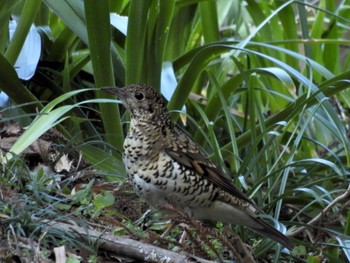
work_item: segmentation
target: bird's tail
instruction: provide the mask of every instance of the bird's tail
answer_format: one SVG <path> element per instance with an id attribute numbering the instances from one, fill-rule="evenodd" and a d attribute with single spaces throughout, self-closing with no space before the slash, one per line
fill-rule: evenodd
<path id="1" fill-rule="evenodd" d="M 295 246 L 295 244 L 287 237 L 279 231 L 269 224 L 259 217 L 254 218 L 258 224 L 256 224 L 260 227 L 251 229 L 264 236 L 266 236 L 282 245 L 292 251 Z"/>

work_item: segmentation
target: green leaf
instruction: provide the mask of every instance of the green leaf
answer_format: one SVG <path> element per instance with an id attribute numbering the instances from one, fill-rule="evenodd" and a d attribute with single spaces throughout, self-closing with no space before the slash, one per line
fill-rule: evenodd
<path id="1" fill-rule="evenodd" d="M 55 203 L 53 206 L 57 209 L 65 211 L 69 211 L 70 210 L 72 206 L 69 204 L 59 203 Z"/>
<path id="2" fill-rule="evenodd" d="M 71 97 L 82 92 L 89 90 L 90 89 L 84 89 L 82 90 L 72 91 L 65 94 L 55 99 L 45 106 L 30 126 L 19 138 L 13 145 L 9 151 L 6 155 L 6 159 L 9 161 L 13 158 L 13 154 L 18 155 L 26 149 L 30 145 L 42 135 L 47 131 L 69 117 L 68 116 L 63 116 L 77 105 L 67 105 L 59 107 L 54 109 L 57 105 Z"/>
<path id="3" fill-rule="evenodd" d="M 104 86 L 114 86 L 114 79 L 110 46 L 111 46 L 110 25 L 110 19 L 108 1 L 88 0 L 84 0 L 89 44 L 96 88 L 100 88 Z M 110 145 L 114 146 L 115 149 L 122 150 L 123 139 L 115 139 L 115 136 L 122 135 L 123 133 L 120 123 L 119 109 L 116 104 L 107 105 L 107 104 L 102 103 L 98 106 L 100 107 L 104 128 L 106 133 L 107 141 Z M 115 96 L 111 94 L 97 90 L 96 95 L 97 98 L 115 98 Z M 113 151 L 115 156 L 119 155 L 118 151 Z"/>
<path id="4" fill-rule="evenodd" d="M 146 81 L 142 77 L 143 64 L 144 56 L 144 52 L 146 36 L 146 30 L 148 10 L 148 6 L 150 6 L 151 1 L 149 0 L 137 1 L 139 0 L 130 0 L 129 17 L 126 44 L 126 84 L 136 83 L 140 83 Z"/>
<path id="5" fill-rule="evenodd" d="M 106 191 L 95 196 L 94 199 L 93 203 L 96 208 L 98 209 L 102 209 L 109 206 L 113 205 L 115 202 L 115 198 L 112 192 Z"/>

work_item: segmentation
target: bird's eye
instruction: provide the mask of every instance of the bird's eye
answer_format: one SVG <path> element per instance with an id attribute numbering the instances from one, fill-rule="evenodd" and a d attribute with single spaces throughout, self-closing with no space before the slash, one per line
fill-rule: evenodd
<path id="1" fill-rule="evenodd" d="M 144 99 L 144 94 L 140 92 L 136 92 L 135 94 L 135 98 L 138 100 L 140 100 Z"/>

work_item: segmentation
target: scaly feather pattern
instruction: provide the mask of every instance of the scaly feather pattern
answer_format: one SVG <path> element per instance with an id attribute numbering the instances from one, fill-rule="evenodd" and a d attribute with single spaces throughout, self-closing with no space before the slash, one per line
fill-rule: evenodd
<path id="1" fill-rule="evenodd" d="M 125 139 L 123 158 L 129 180 L 135 192 L 151 205 L 156 207 L 163 204 L 169 204 L 184 211 L 190 216 L 200 220 L 210 220 L 243 225 L 259 233 L 268 237 L 289 249 L 293 249 L 294 245 L 287 237 L 260 218 L 258 213 L 262 213 L 255 203 L 240 191 L 225 174 L 221 169 L 216 166 L 190 137 L 174 126 L 167 111 L 166 106 L 162 98 L 152 87 L 145 85 L 132 85 L 122 88 L 104 87 L 103 90 L 117 95 L 131 115 L 130 129 Z"/>

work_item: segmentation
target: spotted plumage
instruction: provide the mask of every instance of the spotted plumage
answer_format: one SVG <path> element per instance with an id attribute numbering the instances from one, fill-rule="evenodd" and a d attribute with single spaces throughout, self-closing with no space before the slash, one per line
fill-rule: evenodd
<path id="1" fill-rule="evenodd" d="M 159 94 L 151 87 L 144 85 L 131 85 L 123 88 L 104 87 L 103 90 L 117 95 L 131 115 L 130 128 L 124 143 L 124 154 L 123 158 L 129 180 L 135 192 L 151 205 L 155 207 L 164 204 L 169 204 L 184 211 L 189 215 L 200 220 L 210 220 L 243 225 L 278 242 L 291 250 L 295 246 L 289 239 L 260 218 L 256 213 L 260 211 L 256 204 L 243 194 L 232 182 L 206 155 L 187 135 L 174 126 L 166 109 L 166 105 Z"/>

